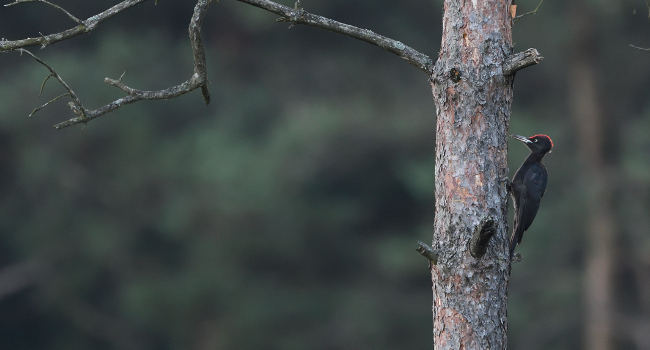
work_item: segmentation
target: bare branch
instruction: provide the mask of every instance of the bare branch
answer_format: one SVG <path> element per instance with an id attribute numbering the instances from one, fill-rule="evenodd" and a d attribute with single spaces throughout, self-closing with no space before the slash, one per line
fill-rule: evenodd
<path id="1" fill-rule="evenodd" d="M 65 14 L 76 23 L 78 24 L 82 24 L 82 21 L 60 6 L 45 0 L 16 0 L 12 3 L 9 3 L 4 5 L 4 7 L 7 7 L 15 5 L 22 3 L 33 2 L 40 2 L 50 6 L 64 13 Z"/>
<path id="2" fill-rule="evenodd" d="M 198 0 L 195 6 L 193 15 L 188 28 L 194 61 L 194 72 L 189 79 L 177 85 L 165 89 L 152 91 L 141 90 L 130 87 L 121 82 L 124 74 L 118 79 L 105 78 L 104 82 L 125 92 L 127 96 L 122 97 L 96 109 L 89 110 L 82 107 L 83 114 L 55 125 L 55 129 L 60 129 L 77 124 L 84 123 L 113 111 L 125 105 L 133 103 L 142 100 L 156 100 L 174 98 L 192 91 L 201 87 L 205 102 L 209 104 L 209 94 L 207 86 L 207 73 L 204 48 L 200 33 L 202 24 L 204 18 L 211 0 Z"/>
<path id="3" fill-rule="evenodd" d="M 360 28 L 307 12 L 300 7 L 298 1 L 294 8 L 289 7 L 267 0 L 236 0 L 244 3 L 263 9 L 281 16 L 280 21 L 289 22 L 293 24 L 303 24 L 313 26 L 349 36 L 374 45 L 384 49 L 397 55 L 426 73 L 432 74 L 434 62 L 430 57 L 406 45 L 399 41 L 383 36 L 367 29 Z"/>
<path id="4" fill-rule="evenodd" d="M 41 59 L 28 50 L 20 48 L 16 50 L 21 53 L 25 53 L 32 57 L 33 59 L 45 67 L 51 72 L 49 76 L 55 78 L 66 90 L 72 101 L 71 102 L 75 107 L 73 110 L 79 114 L 84 115 L 84 109 L 82 104 L 77 95 L 55 70 Z M 48 79 L 47 77 L 41 85 L 41 94 L 44 86 Z M 42 108 L 36 108 L 31 114 L 30 112 L 30 117 L 37 111 Z M 50 103 L 48 102 L 46 105 Z"/>
<path id="5" fill-rule="evenodd" d="M 50 78 L 52 78 L 52 74 L 50 74 L 46 76 L 41 84 L 40 90 L 39 92 L 39 96 L 42 96 L 43 92 L 44 89 L 46 85 Z"/>
<path id="6" fill-rule="evenodd" d="M 50 76 L 56 78 L 69 93 L 59 96 L 34 109 L 30 115 L 65 96 L 70 96 L 69 105 L 76 117 L 54 125 L 58 129 L 81 123 L 85 123 L 128 104 L 143 100 L 152 100 L 173 98 L 200 88 L 206 105 L 210 100 L 205 59 L 205 52 L 201 36 L 201 27 L 208 6 L 213 0 L 197 0 L 188 29 L 194 60 L 193 74 L 188 80 L 166 89 L 151 91 L 135 89 L 126 85 L 119 79 L 105 78 L 104 82 L 125 92 L 127 95 L 96 109 L 89 109 L 84 106 L 71 88 L 52 67 L 30 52 L 21 48 L 35 45 L 46 46 L 93 30 L 101 22 L 121 12 L 147 0 L 125 0 L 112 7 L 83 21 L 78 25 L 62 32 L 13 41 L 0 40 L 0 52 L 19 50 L 28 54 L 49 70 L 51 74 L 41 83 L 41 93 Z M 281 16 L 281 21 L 314 26 L 353 37 L 380 47 L 401 57 L 413 65 L 430 74 L 434 64 L 431 58 L 396 40 L 380 35 L 369 30 L 356 27 L 304 11 L 300 6 L 300 0 L 292 8 L 267 0 L 237 0 L 244 3 L 261 8 Z M 42 2 L 61 10 L 72 18 L 76 18 L 64 9 L 45 0 L 15 0 L 10 5 L 26 2 Z"/>
<path id="7" fill-rule="evenodd" d="M 98 24 L 111 17 L 131 7 L 147 0 L 125 0 L 96 15 L 90 17 L 76 26 L 60 32 L 33 38 L 29 37 L 24 39 L 9 41 L 4 39 L 0 40 L 0 52 L 5 52 L 15 50 L 21 48 L 39 45 L 42 47 L 83 34 L 87 33 L 95 29 Z"/>
<path id="8" fill-rule="evenodd" d="M 544 57 L 540 55 L 537 49 L 530 48 L 525 51 L 516 53 L 507 58 L 504 63 L 503 70 L 503 74 L 507 76 L 513 74 L 517 71 L 532 65 L 540 63 Z"/>
<path id="9" fill-rule="evenodd" d="M 536 15 L 538 11 L 543 3 L 544 0 L 540 0 L 540 1 L 534 10 L 527 12 L 513 18 L 513 21 L 516 22 L 520 19 L 526 16 L 531 15 Z"/>
<path id="10" fill-rule="evenodd" d="M 45 103 L 38 107 L 34 108 L 30 114 L 27 116 L 31 118 L 32 117 L 39 111 L 43 109 L 49 105 L 50 104 L 66 96 L 70 96 L 70 93 L 68 92 L 61 94 L 51 99 Z"/>
<path id="11" fill-rule="evenodd" d="M 194 74 L 197 76 L 202 78 L 203 82 L 201 86 L 203 98 L 206 104 L 209 104 L 210 100 L 210 96 L 207 84 L 207 73 L 205 53 L 201 35 L 201 28 L 204 16 L 208 6 L 212 0 L 207 0 L 205 1 L 199 1 L 196 6 L 188 28 L 189 38 L 193 52 L 194 68 Z"/>
<path id="12" fill-rule="evenodd" d="M 416 249 L 416 251 L 421 255 L 428 259 L 431 264 L 436 265 L 438 260 L 438 254 L 434 251 L 432 247 L 420 241 L 419 240 Z"/>
<path id="13" fill-rule="evenodd" d="M 632 44 L 629 44 L 629 46 L 635 49 L 645 51 L 650 51 L 650 48 L 646 48 L 637 46 Z"/>

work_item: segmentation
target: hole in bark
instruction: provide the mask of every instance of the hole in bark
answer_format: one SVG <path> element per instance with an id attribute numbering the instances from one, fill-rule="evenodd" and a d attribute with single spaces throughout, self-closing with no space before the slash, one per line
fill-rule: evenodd
<path id="1" fill-rule="evenodd" d="M 454 83 L 458 83 L 461 79 L 461 74 L 459 70 L 455 68 L 452 68 L 449 73 L 450 78 Z"/>

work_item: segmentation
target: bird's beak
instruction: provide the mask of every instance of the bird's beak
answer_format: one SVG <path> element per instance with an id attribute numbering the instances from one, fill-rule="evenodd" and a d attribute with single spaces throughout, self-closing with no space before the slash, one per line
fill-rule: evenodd
<path id="1" fill-rule="evenodd" d="M 514 138 L 525 143 L 532 143 L 532 141 L 528 139 L 529 138 L 519 135 L 510 135 Z"/>

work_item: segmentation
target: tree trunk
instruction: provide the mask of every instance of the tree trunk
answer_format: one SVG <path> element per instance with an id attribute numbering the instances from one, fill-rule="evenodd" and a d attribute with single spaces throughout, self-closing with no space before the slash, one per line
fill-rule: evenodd
<path id="1" fill-rule="evenodd" d="M 441 49 L 432 78 L 432 86 L 437 115 L 436 137 L 434 250 L 438 253 L 438 262 L 431 268 L 433 287 L 433 336 L 435 349 L 505 349 L 507 345 L 507 288 L 509 269 L 507 219 L 507 193 L 502 179 L 507 176 L 507 137 L 512 97 L 512 78 L 503 74 L 504 62 L 512 52 L 510 1 L 484 0 L 445 0 Z M 471 248 L 478 240 L 483 246 L 483 250 Z"/>
<path id="2" fill-rule="evenodd" d="M 612 270 L 614 258 L 615 221 L 613 215 L 612 190 L 608 176 L 609 171 L 605 160 L 603 126 L 603 107 L 599 100 L 597 67 L 594 60 L 597 43 L 597 38 L 593 25 L 595 17 L 588 4 L 583 1 L 574 2 L 573 15 L 576 35 L 571 46 L 573 51 L 568 77 L 571 111 L 575 121 L 578 138 L 579 154 L 584 172 L 591 175 L 581 184 L 587 192 L 586 205 L 587 210 L 585 278 L 584 285 L 585 315 L 584 349 L 607 350 L 612 348 L 613 290 Z"/>

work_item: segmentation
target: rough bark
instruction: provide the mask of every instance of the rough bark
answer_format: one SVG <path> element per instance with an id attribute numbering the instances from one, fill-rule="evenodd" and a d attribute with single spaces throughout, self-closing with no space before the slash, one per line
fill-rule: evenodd
<path id="1" fill-rule="evenodd" d="M 481 1 L 446 0 L 444 4 L 443 33 L 440 53 L 432 77 L 432 86 L 437 114 L 436 138 L 434 250 L 438 252 L 438 263 L 432 267 L 434 326 L 433 324 L 434 349 L 505 349 L 507 345 L 507 287 L 509 272 L 507 221 L 507 194 L 502 179 L 507 176 L 507 135 L 512 97 L 512 77 L 504 73 L 504 65 L 512 51 L 510 1 L 485 0 Z M 476 232 L 486 232 L 485 223 L 490 223 L 493 234 L 483 255 L 477 258 L 471 254 L 470 242 Z"/>
<path id="2" fill-rule="evenodd" d="M 503 181 L 507 175 L 507 134 L 512 98 L 512 80 L 515 72 L 530 65 L 539 63 L 543 57 L 533 48 L 512 56 L 510 0 L 445 0 L 441 51 L 434 67 L 429 57 L 398 41 L 373 32 L 310 13 L 302 9 L 298 0 L 292 8 L 267 0 L 237 0 L 280 15 L 282 21 L 313 26 L 346 35 L 372 44 L 398 55 L 430 76 L 437 115 L 436 138 L 435 195 L 436 203 L 433 248 L 421 243 L 418 250 L 431 262 L 433 289 L 434 349 L 505 349 L 507 345 L 507 323 L 506 312 L 509 265 L 507 222 L 507 195 Z M 63 79 L 46 63 L 27 51 L 23 50 L 46 67 L 68 92 L 35 109 L 32 114 L 64 96 L 72 97 L 72 111 L 78 116 L 56 125 L 60 128 L 88 121 L 111 112 L 124 105 L 142 100 L 167 99 L 201 88 L 205 99 L 209 101 L 205 60 L 200 33 L 201 22 L 211 0 L 197 0 L 189 31 L 194 57 L 194 74 L 186 82 L 158 91 L 148 91 L 131 88 L 118 79 L 107 78 L 105 82 L 124 91 L 127 95 L 95 110 L 86 109 Z M 147 0 L 125 0 L 105 11 L 82 21 L 66 10 L 42 0 L 17 0 L 11 4 L 36 1 L 55 7 L 79 25 L 62 32 L 12 41 L 0 40 L 0 52 L 16 50 L 35 45 L 45 46 L 91 31 L 101 22 L 122 11 Z"/>
<path id="3" fill-rule="evenodd" d="M 585 271 L 584 290 L 585 312 L 584 349 L 607 350 L 613 348 L 612 339 L 613 331 L 612 326 L 613 314 L 613 281 L 612 270 L 614 259 L 614 240 L 616 227 L 614 217 L 611 182 L 608 178 L 608 167 L 606 163 L 603 129 L 604 124 L 603 107 L 599 98 L 599 84 L 594 52 L 597 46 L 593 24 L 595 19 L 587 4 L 583 1 L 579 1 L 574 4 L 573 15 L 576 26 L 575 36 L 572 45 L 572 55 L 568 77 L 569 95 L 571 111 L 576 124 L 580 157 L 584 171 L 590 175 L 582 185 L 587 189 L 586 207 L 587 211 Z"/>

